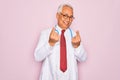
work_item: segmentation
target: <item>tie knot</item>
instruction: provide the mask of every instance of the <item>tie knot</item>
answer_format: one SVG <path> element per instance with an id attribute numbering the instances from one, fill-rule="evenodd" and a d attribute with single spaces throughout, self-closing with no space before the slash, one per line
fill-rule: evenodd
<path id="1" fill-rule="evenodd" d="M 62 34 L 64 34 L 65 30 L 62 30 Z"/>

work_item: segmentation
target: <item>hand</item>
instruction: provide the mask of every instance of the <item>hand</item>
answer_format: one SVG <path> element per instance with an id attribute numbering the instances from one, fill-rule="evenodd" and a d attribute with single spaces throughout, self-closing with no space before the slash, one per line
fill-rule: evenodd
<path id="1" fill-rule="evenodd" d="M 79 31 L 76 31 L 76 37 L 75 35 L 72 39 L 72 44 L 74 48 L 77 48 L 80 44 L 81 40 L 80 36 Z"/>
<path id="2" fill-rule="evenodd" d="M 52 28 L 49 38 L 49 44 L 52 46 L 54 46 L 57 41 L 58 43 L 59 38 L 59 34 L 55 32 L 55 28 L 53 26 L 53 30 Z"/>

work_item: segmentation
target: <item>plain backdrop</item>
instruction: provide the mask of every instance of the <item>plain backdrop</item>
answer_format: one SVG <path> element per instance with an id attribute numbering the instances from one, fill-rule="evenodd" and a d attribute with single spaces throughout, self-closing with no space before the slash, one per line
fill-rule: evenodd
<path id="1" fill-rule="evenodd" d="M 86 62 L 78 64 L 79 70 L 79 80 L 120 80 L 120 0 L 0 0 L 0 80 L 38 80 L 41 69 L 41 64 L 43 63 L 37 62 L 36 62 L 33 55 L 34 51 L 35 48 L 38 42 L 39 36 L 41 31 L 50 27 L 54 27 L 55 26 L 57 22 L 56 17 L 56 13 L 58 6 L 62 3 L 63 3 L 67 2 L 73 6 L 74 10 L 74 14 L 75 18 L 71 27 L 74 31 L 79 30 L 80 32 L 81 38 L 85 48 L 88 54 L 88 58 Z"/>

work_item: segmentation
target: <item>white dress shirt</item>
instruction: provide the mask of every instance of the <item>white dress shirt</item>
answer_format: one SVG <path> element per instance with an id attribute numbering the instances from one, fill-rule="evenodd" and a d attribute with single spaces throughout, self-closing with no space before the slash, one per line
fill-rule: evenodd
<path id="1" fill-rule="evenodd" d="M 42 68 L 40 76 L 40 79 L 38 80 L 78 80 L 78 71 L 77 62 L 81 62 L 86 60 L 86 53 L 81 42 L 80 45 L 78 48 L 74 48 L 71 43 L 71 39 L 77 34 L 69 28 L 67 29 L 66 30 L 64 34 L 66 40 L 67 58 L 67 70 L 64 72 L 63 73 L 60 69 L 60 41 L 57 42 L 53 47 L 49 45 L 48 40 L 49 40 L 49 36 L 52 29 L 52 28 L 46 30 L 41 32 L 40 38 L 34 54 L 36 62 L 37 61 L 42 61 Z M 61 28 L 57 25 L 55 28 L 56 32 L 60 35 L 61 35 Z"/>

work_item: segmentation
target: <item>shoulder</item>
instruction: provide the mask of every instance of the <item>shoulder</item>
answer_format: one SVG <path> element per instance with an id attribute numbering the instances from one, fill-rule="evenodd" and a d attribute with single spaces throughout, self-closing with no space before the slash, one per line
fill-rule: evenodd
<path id="1" fill-rule="evenodd" d="M 42 34 L 48 34 L 46 35 L 50 34 L 52 28 L 48 28 L 48 29 L 43 30 L 39 33 Z"/>
<path id="2" fill-rule="evenodd" d="M 51 33 L 51 28 L 47 28 L 49 29 L 45 29 L 41 31 L 40 32 L 39 39 L 43 41 L 45 41 L 49 39 L 50 31 Z"/>

